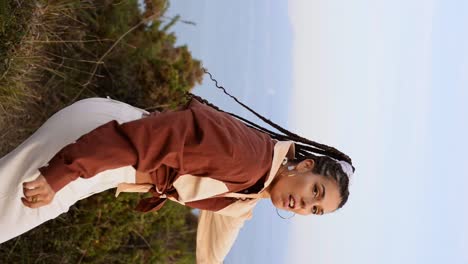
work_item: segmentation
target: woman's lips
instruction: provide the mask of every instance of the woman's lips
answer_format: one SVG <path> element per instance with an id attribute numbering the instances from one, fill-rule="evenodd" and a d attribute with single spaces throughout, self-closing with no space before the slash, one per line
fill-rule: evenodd
<path id="1" fill-rule="evenodd" d="M 289 199 L 283 200 L 283 206 L 284 208 L 295 209 L 296 207 L 297 202 L 296 202 L 295 198 L 291 195 L 289 195 L 288 198 Z"/>
<path id="2" fill-rule="evenodd" d="M 283 205 L 284 208 L 288 208 L 289 207 L 289 203 L 290 199 L 291 196 L 288 196 L 288 198 L 283 200 L 282 199 Z"/>

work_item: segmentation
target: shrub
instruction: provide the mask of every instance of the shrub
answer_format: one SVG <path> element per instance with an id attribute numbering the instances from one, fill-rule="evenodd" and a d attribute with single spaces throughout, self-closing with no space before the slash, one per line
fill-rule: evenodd
<path id="1" fill-rule="evenodd" d="M 120 1 L 106 0 L 99 1 L 85 0 L 19 0 L 1 2 L 0 11 L 0 134 L 0 154 L 6 153 L 16 146 L 29 135 L 54 112 L 79 99 L 95 96 L 109 96 L 149 110 L 171 108 L 185 101 L 184 93 L 202 80 L 201 62 L 192 58 L 187 46 L 176 46 L 176 36 L 168 31 L 179 17 L 168 20 L 161 18 L 168 6 L 168 2 L 163 0 L 145 0 L 146 10 L 142 13 L 138 8 L 137 0 Z M 79 202 L 67 213 L 19 237 L 0 245 L 0 263 L 194 263 L 194 255 L 196 220 L 187 208 L 168 203 L 160 212 L 143 214 L 131 211 L 140 197 L 134 194 L 123 194 L 116 200 L 112 192 L 108 191 Z"/>

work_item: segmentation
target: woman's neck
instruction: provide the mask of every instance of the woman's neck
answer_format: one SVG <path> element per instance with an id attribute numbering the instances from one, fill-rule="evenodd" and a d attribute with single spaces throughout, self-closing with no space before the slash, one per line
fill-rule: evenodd
<path id="1" fill-rule="evenodd" d="M 271 188 L 275 185 L 278 179 L 283 176 L 284 172 L 286 172 L 288 167 L 289 166 L 293 165 L 293 164 L 289 162 L 284 165 L 281 165 L 274 177 L 273 181 L 272 181 L 268 187 L 261 192 L 262 196 L 262 198 L 268 198 L 270 197 L 270 192 Z M 263 196 L 264 194 L 266 196 L 264 197 Z"/>

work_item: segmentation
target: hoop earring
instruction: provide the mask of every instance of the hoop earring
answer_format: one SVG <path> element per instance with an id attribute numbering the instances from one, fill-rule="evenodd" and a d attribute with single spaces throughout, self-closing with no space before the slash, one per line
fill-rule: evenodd
<path id="1" fill-rule="evenodd" d="M 283 217 L 279 212 L 277 207 L 276 210 L 277 214 L 280 218 L 285 219 L 290 219 L 296 215 L 293 211 L 293 214 L 292 215 L 288 217 Z"/>

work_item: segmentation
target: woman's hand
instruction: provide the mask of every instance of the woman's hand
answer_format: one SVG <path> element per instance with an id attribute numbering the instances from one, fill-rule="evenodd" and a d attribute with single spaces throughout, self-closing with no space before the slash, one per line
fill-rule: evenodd
<path id="1" fill-rule="evenodd" d="M 44 176 L 41 175 L 32 181 L 23 183 L 23 192 L 25 197 L 22 197 L 21 200 L 25 206 L 32 208 L 38 208 L 47 205 L 51 203 L 55 195 L 55 193 L 47 182 Z"/>

